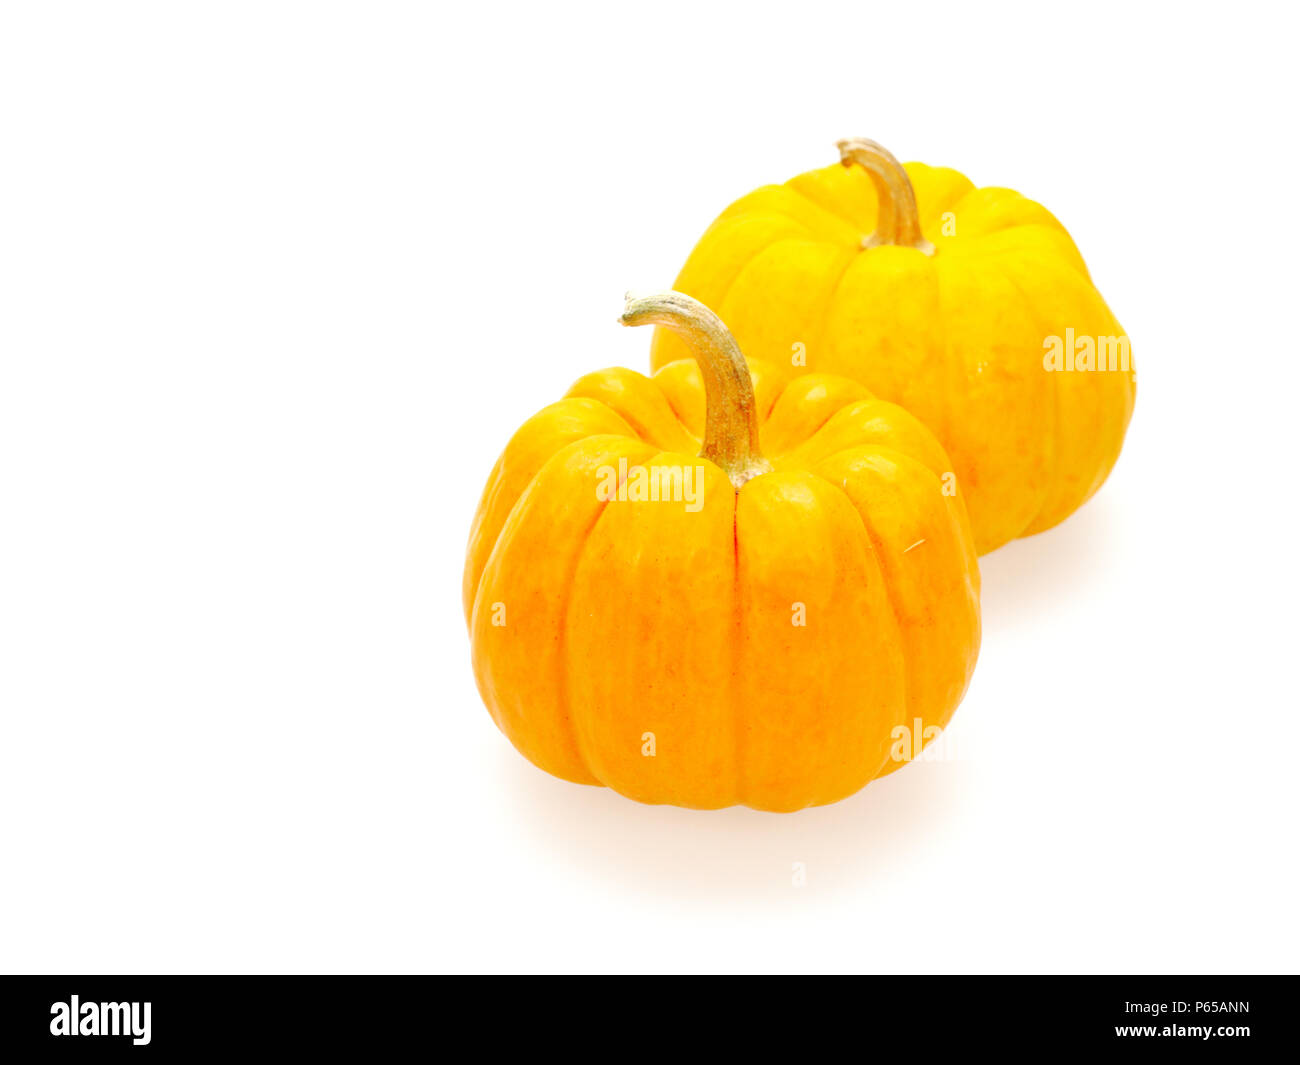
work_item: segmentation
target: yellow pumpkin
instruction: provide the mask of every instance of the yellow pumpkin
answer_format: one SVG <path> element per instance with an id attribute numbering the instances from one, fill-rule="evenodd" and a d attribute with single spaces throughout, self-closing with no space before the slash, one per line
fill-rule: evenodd
<path id="1" fill-rule="evenodd" d="M 943 448 L 915 418 L 846 378 L 816 373 L 783 382 L 768 368 L 746 362 L 719 318 L 688 296 L 671 294 L 628 301 L 623 324 L 660 323 L 682 335 L 691 358 L 666 365 L 650 378 L 623 368 L 591 373 L 518 429 L 490 475 L 471 533 L 463 585 L 478 689 L 498 726 L 529 760 L 566 781 L 605 785 L 641 802 L 711 809 L 736 804 L 780 812 L 839 800 L 902 763 L 946 724 L 968 685 L 979 644 L 978 568 L 963 504 Z"/>
<path id="2" fill-rule="evenodd" d="M 903 405 L 933 430 L 954 461 L 980 554 L 1063 521 L 1100 487 L 1117 459 L 1134 404 L 1136 387 L 1127 338 L 1092 282 L 1077 248 L 1064 228 L 1045 208 L 1005 188 L 977 188 L 957 171 L 914 163 L 903 165 L 871 140 L 840 141 L 841 162 L 750 193 L 727 208 L 698 241 L 674 287 L 701 300 L 727 322 L 745 353 L 792 373 L 815 370 L 853 376 L 881 397 Z M 687 350 L 672 332 L 657 330 L 650 363 L 657 369 L 682 358 Z"/>

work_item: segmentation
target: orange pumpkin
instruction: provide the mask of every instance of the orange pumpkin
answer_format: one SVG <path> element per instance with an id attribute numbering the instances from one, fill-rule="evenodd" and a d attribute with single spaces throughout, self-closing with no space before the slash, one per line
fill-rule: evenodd
<path id="1" fill-rule="evenodd" d="M 1102 485 L 1119 454 L 1135 401 L 1135 379 L 1127 337 L 1102 298 L 1068 232 L 1045 208 L 1006 188 L 977 188 L 956 170 L 900 163 L 877 143 L 851 139 L 840 143 L 841 163 L 805 173 L 782 185 L 760 187 L 729 206 L 699 239 L 674 287 L 699 299 L 725 318 L 746 353 L 791 373 L 815 370 L 852 376 L 883 398 L 902 404 L 934 431 L 955 463 L 980 553 L 1059 524 Z M 657 369 L 686 355 L 680 339 L 661 329 L 652 343 L 651 366 Z"/>
<path id="2" fill-rule="evenodd" d="M 681 334 L 692 356 L 646 376 L 617 367 L 588 375 L 516 432 L 490 476 L 471 531 L 463 595 L 480 693 L 498 726 L 528 759 L 559 778 L 611 788 L 641 802 L 712 808 L 739 804 L 777 812 L 837 801 L 897 766 L 947 723 L 967 687 L 979 646 L 978 570 L 966 514 L 943 448 L 915 418 L 846 378 L 813 373 L 782 384 L 767 366 L 747 364 L 720 320 L 698 302 L 676 293 L 628 301 L 623 324 L 659 323 Z"/>

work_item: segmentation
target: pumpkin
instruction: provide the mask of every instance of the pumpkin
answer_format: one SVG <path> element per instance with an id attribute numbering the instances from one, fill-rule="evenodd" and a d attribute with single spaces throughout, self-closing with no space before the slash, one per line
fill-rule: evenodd
<path id="1" fill-rule="evenodd" d="M 730 205 L 705 232 L 682 269 L 674 287 L 701 300 L 726 320 L 746 354 L 792 373 L 807 369 L 851 376 L 881 397 L 903 405 L 934 431 L 954 461 L 980 554 L 1060 523 L 1099 489 L 1118 457 L 1134 405 L 1135 384 L 1127 338 L 1093 283 L 1072 238 L 1047 209 L 1006 188 L 977 188 L 957 171 L 914 163 L 904 166 L 874 141 L 840 141 L 841 162 L 753 192 Z M 651 367 L 660 368 L 684 357 L 687 347 L 671 332 L 659 329 L 652 343 Z"/>
<path id="2" fill-rule="evenodd" d="M 517 430 L 492 472 L 474 520 L 465 570 L 464 597 L 477 684 L 495 723 L 526 757 L 557 778 L 603 786 L 640 801 L 709 809 L 737 804 L 778 812 L 837 801 L 899 765 L 945 726 L 967 687 L 979 646 L 978 569 L 964 506 L 942 447 L 917 419 L 847 378 L 817 373 L 783 381 L 766 366 L 747 363 L 719 318 L 688 296 L 671 294 L 628 300 L 623 324 L 659 323 L 681 334 L 691 357 L 664 366 L 650 378 L 620 367 L 588 375 Z"/>

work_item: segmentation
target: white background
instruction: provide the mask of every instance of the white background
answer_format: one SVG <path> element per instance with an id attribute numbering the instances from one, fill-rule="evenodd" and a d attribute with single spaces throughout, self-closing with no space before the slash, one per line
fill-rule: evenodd
<path id="1" fill-rule="evenodd" d="M 1281 5 L 1186 5 L 684 4 L 649 5 L 313 4 L 7 4 L 0 27 L 0 967 L 22 971 L 824 970 L 1267 971 L 1297 969 L 1297 547 L 1295 467 L 1297 232 L 1294 52 Z M 493 726 L 474 689 L 459 596 L 465 536 L 484 478 L 512 430 L 583 372 L 616 363 L 646 369 L 649 333 L 615 325 L 625 288 L 666 287 L 710 218 L 745 190 L 829 163 L 848 134 L 1040 199 L 1068 225 L 1135 346 L 1140 396 L 1124 453 L 1105 489 L 1065 525 L 984 559 L 984 644 L 975 679 L 951 729 L 952 761 L 915 764 L 837 805 L 786 816 L 653 808 L 550 778 L 524 761 Z"/>

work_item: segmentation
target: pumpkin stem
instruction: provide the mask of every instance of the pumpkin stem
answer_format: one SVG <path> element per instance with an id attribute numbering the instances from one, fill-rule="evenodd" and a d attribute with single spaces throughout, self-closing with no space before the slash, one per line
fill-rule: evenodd
<path id="1" fill-rule="evenodd" d="M 878 205 L 876 231 L 861 242 L 864 249 L 884 245 L 893 245 L 914 248 L 928 255 L 934 252 L 934 246 L 922 236 L 915 194 L 904 167 L 889 151 L 876 142 L 863 138 L 851 138 L 837 142 L 842 165 L 848 167 L 856 163 L 867 171 L 876 189 Z"/>
<path id="2" fill-rule="evenodd" d="M 718 316 L 700 302 L 681 293 L 672 291 L 638 298 L 628 294 L 620 322 L 626 326 L 649 324 L 661 325 L 680 335 L 687 342 L 703 374 L 706 399 L 706 429 L 701 455 L 721 468 L 737 489 L 751 479 L 773 468 L 759 453 L 756 402 L 749 369 L 737 343 Z"/>

